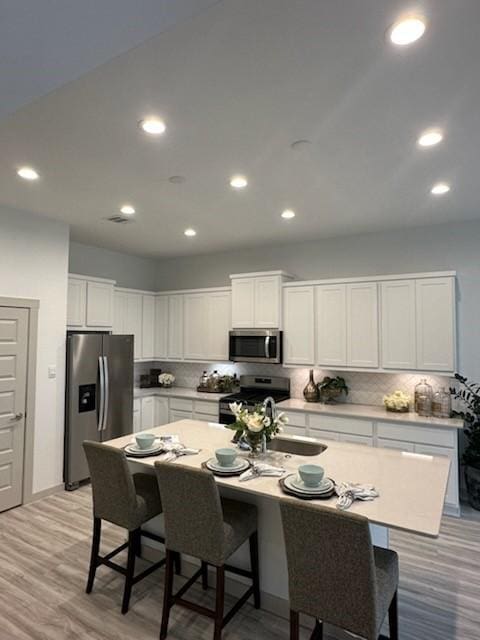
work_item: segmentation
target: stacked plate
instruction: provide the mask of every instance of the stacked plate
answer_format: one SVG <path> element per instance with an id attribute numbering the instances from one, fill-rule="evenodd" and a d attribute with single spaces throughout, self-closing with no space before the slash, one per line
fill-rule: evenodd
<path id="1" fill-rule="evenodd" d="M 205 467 L 216 475 L 221 476 L 232 476 L 239 475 L 245 471 L 250 467 L 250 463 L 247 459 L 238 457 L 231 466 L 226 466 L 220 465 L 216 458 L 211 458 L 205 462 Z"/>
<path id="2" fill-rule="evenodd" d="M 291 474 L 279 480 L 281 488 L 284 492 L 305 499 L 327 499 L 333 496 L 335 492 L 335 482 L 329 478 L 324 478 L 320 484 L 314 487 L 306 485 L 297 474 Z"/>
<path id="3" fill-rule="evenodd" d="M 141 458 L 160 454 L 165 451 L 164 443 L 160 439 L 156 439 L 151 447 L 147 449 L 143 449 L 138 446 L 135 442 L 127 444 L 124 448 L 124 450 L 127 456 Z"/>

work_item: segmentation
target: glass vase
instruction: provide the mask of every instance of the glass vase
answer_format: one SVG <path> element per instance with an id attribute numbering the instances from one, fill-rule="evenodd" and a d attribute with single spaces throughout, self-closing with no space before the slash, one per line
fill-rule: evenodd
<path id="1" fill-rule="evenodd" d="M 264 433 L 257 433 L 249 431 L 244 434 L 245 441 L 249 444 L 250 449 L 249 458 L 255 459 L 259 457 L 266 452 L 266 439 Z"/>

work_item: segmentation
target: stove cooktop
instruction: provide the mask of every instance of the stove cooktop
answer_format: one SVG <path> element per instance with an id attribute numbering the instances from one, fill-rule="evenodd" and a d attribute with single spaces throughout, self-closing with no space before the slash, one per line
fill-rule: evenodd
<path id="1" fill-rule="evenodd" d="M 228 403 L 233 402 L 242 402 L 250 405 L 261 404 L 270 395 L 277 403 L 290 398 L 289 394 L 284 391 L 279 391 L 260 389 L 243 389 L 238 392 L 232 394 L 223 398 L 222 397 L 222 402 Z"/>

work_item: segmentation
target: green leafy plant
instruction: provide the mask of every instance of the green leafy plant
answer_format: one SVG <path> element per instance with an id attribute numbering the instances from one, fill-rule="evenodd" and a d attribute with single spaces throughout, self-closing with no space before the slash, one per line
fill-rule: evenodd
<path id="1" fill-rule="evenodd" d="M 464 411 L 454 411 L 454 415 L 464 420 L 464 430 L 467 440 L 467 446 L 462 457 L 462 461 L 464 465 L 475 467 L 480 470 L 480 384 L 469 382 L 468 378 L 456 373 L 454 378 L 459 382 L 459 387 L 450 389 L 452 396 L 464 405 Z"/>
<path id="2" fill-rule="evenodd" d="M 320 392 L 321 397 L 328 399 L 331 399 L 339 396 L 343 392 L 348 396 L 349 389 L 343 377 L 337 376 L 333 378 L 326 375 L 321 382 L 317 385 Z"/>

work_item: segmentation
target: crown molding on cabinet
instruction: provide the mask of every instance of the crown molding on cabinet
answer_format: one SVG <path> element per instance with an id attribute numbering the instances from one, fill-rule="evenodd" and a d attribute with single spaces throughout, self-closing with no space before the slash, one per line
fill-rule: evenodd
<path id="1" fill-rule="evenodd" d="M 293 282 L 282 283 L 284 288 L 288 287 L 311 286 L 320 285 L 357 283 L 390 281 L 416 279 L 425 279 L 443 277 L 456 277 L 456 271 L 440 271 L 436 272 L 408 273 L 403 274 L 381 275 L 376 275 L 360 277 L 333 278 L 314 280 L 297 280 Z"/>

